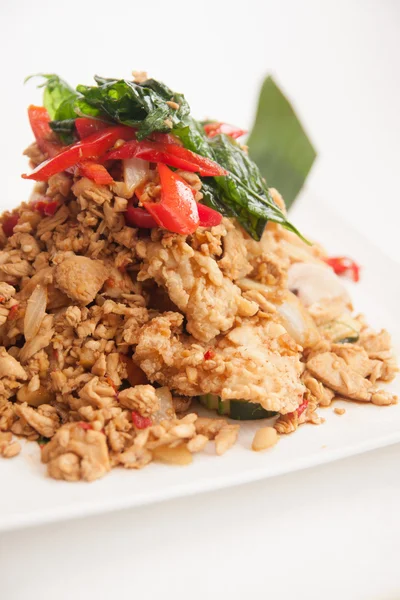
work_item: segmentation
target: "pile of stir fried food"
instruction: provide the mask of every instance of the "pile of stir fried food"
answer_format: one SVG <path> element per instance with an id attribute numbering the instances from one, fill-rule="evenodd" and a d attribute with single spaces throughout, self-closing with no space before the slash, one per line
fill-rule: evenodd
<path id="1" fill-rule="evenodd" d="M 389 406 L 397 399 L 378 385 L 392 379 L 397 371 L 388 332 L 373 332 L 361 315 L 354 315 L 350 298 L 337 273 L 358 277 L 358 266 L 347 258 L 329 258 L 320 246 L 307 243 L 287 220 L 284 202 L 276 190 L 268 188 L 242 145 L 235 140 L 244 132 L 222 123 L 201 123 L 192 119 L 185 99 L 162 84 L 139 73 L 133 81 L 97 78 L 94 87 L 78 86 L 76 92 L 56 76 L 45 76 L 45 107 L 29 107 L 29 117 L 35 139 L 25 152 L 34 171 L 24 177 L 36 181 L 32 199 L 0 217 L 0 455 L 11 458 L 20 452 L 19 437 L 39 443 L 50 476 L 56 479 L 92 481 L 103 476 L 113 467 L 141 468 L 154 461 L 186 465 L 211 442 L 220 456 L 236 442 L 241 420 L 271 418 L 254 436 L 254 451 L 274 445 L 280 434 L 292 433 L 302 424 L 323 422 L 316 409 L 339 398 Z M 212 410 L 207 417 L 197 416 L 200 403 Z"/>

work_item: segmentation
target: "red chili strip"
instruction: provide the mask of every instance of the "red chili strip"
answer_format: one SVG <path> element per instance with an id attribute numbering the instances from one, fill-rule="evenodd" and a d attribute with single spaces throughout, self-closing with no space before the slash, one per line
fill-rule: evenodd
<path id="1" fill-rule="evenodd" d="M 93 134 L 82 140 L 65 148 L 62 152 L 38 165 L 30 175 L 21 175 L 25 179 L 29 179 L 37 181 L 46 181 L 53 175 L 66 170 L 87 159 L 97 159 L 104 155 L 115 143 L 119 139 L 127 140 L 132 139 L 135 135 L 135 130 L 129 127 L 123 126 L 114 126 Z"/>
<path id="2" fill-rule="evenodd" d="M 137 429 L 145 429 L 148 427 L 152 426 L 153 423 L 150 417 L 144 417 L 141 415 L 136 411 L 132 411 L 132 421 L 134 425 Z"/>
<path id="3" fill-rule="evenodd" d="M 221 122 L 212 122 L 204 125 L 204 129 L 208 137 L 212 138 L 219 134 L 224 134 L 234 139 L 238 138 L 247 133 L 247 130 L 241 129 L 237 127 Z"/>
<path id="4" fill-rule="evenodd" d="M 296 410 L 297 410 L 297 416 L 300 417 L 302 413 L 306 410 L 307 407 L 309 402 L 308 399 L 305 399 Z"/>
<path id="5" fill-rule="evenodd" d="M 3 221 L 2 225 L 4 233 L 6 237 L 10 237 L 13 235 L 14 229 L 14 228 L 17 224 L 19 220 L 19 215 L 17 214 L 12 214 Z"/>
<path id="6" fill-rule="evenodd" d="M 50 118 L 46 108 L 32 105 L 30 105 L 28 109 L 28 116 L 33 134 L 34 134 L 36 141 L 41 151 L 48 155 L 49 157 L 53 157 L 61 151 L 63 147 L 62 145 L 54 140 L 54 134 L 49 124 L 50 122 Z"/>
<path id="7" fill-rule="evenodd" d="M 138 158 L 151 162 L 164 164 L 176 168 L 192 172 L 197 172 L 203 176 L 222 176 L 227 174 L 227 171 L 210 159 L 203 157 L 177 144 L 154 142 L 146 140 L 140 142 L 135 139 L 124 144 L 120 148 L 111 151 L 104 156 L 102 160 L 116 160 L 132 158 Z"/>
<path id="8" fill-rule="evenodd" d="M 81 140 L 97 132 L 102 131 L 110 126 L 110 124 L 100 120 L 84 117 L 75 119 L 75 125 L 78 135 Z"/>
<path id="9" fill-rule="evenodd" d="M 58 202 L 51 199 L 52 198 L 43 197 L 43 200 L 38 200 L 32 203 L 32 208 L 40 213 L 44 216 L 53 216 L 57 210 L 59 206 Z"/>
<path id="10" fill-rule="evenodd" d="M 338 257 L 330 257 L 323 260 L 334 270 L 334 271 L 338 276 L 349 274 L 354 282 L 358 282 L 360 278 L 360 267 L 353 259 L 343 256 Z"/>
<path id="11" fill-rule="evenodd" d="M 158 227 L 157 223 L 151 215 L 143 208 L 138 207 L 132 206 L 128 206 L 127 210 L 125 213 L 125 220 L 128 226 L 144 229 L 150 229 Z"/>
<path id="12" fill-rule="evenodd" d="M 186 181 L 175 172 L 168 168 L 165 164 L 159 163 L 157 169 L 160 177 L 161 191 L 161 196 L 160 201 L 143 203 L 144 208 L 149 212 L 159 226 L 169 231 L 183 235 L 187 235 L 193 233 L 197 228 L 199 224 L 199 218 L 197 206 L 193 195 L 193 191 Z"/>
<path id="13" fill-rule="evenodd" d="M 86 177 L 91 180 L 100 185 L 111 185 L 114 181 L 112 177 L 107 170 L 103 165 L 92 161 L 85 161 L 78 164 L 79 175 Z"/>
<path id="14" fill-rule="evenodd" d="M 199 218 L 200 219 L 199 226 L 206 227 L 212 227 L 216 226 L 220 224 L 222 220 L 222 214 L 211 208 L 207 206 L 202 204 L 197 205 L 198 210 Z"/>
<path id="15" fill-rule="evenodd" d="M 93 428 L 93 427 L 90 423 L 84 422 L 77 422 L 77 425 L 84 430 L 92 430 Z"/>

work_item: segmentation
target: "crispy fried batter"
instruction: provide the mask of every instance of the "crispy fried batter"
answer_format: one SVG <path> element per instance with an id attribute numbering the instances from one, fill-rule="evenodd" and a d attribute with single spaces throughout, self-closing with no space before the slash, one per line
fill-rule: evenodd
<path id="1" fill-rule="evenodd" d="M 228 277 L 224 276 L 215 259 L 192 249 L 188 243 L 180 236 L 167 235 L 159 242 L 146 245 L 143 255 L 144 262 L 138 277 L 141 282 L 152 277 L 160 285 L 165 287 L 171 299 L 186 316 L 187 320 L 187 329 L 196 339 L 207 342 L 211 340 L 221 332 L 229 330 L 232 326 L 236 316 L 252 316 L 259 310 L 256 304 L 243 298 L 240 290 Z"/>
<path id="2" fill-rule="evenodd" d="M 242 399 L 260 403 L 267 410 L 286 412 L 292 412 L 300 403 L 305 388 L 299 378 L 302 371 L 302 366 L 297 356 L 282 356 L 279 352 L 279 337 L 286 332 L 280 325 L 264 320 L 254 323 L 246 321 L 220 338 L 213 348 L 213 356 L 209 361 L 205 357 L 208 348 L 181 332 L 182 316 L 177 313 L 168 313 L 154 319 L 142 328 L 134 358 L 146 374 L 150 380 L 168 386 L 182 394 L 197 395 L 210 393 L 219 395 L 224 399 Z"/>

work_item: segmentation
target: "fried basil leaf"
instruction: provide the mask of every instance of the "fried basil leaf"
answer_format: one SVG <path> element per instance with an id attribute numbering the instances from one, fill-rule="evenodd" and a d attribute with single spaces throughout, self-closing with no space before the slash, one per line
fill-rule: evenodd
<path id="1" fill-rule="evenodd" d="M 95 76 L 98 86 L 88 86 L 78 85 L 77 92 L 82 95 L 86 105 L 78 101 L 77 105 L 81 114 L 93 116 L 93 108 L 97 109 L 99 113 L 116 122 L 138 128 L 137 137 L 140 141 L 154 132 L 170 132 L 174 126 L 181 124 L 183 119 L 189 112 L 189 107 L 183 95 L 175 93 L 163 84 L 152 79 L 141 83 L 125 80 L 112 80 Z"/>

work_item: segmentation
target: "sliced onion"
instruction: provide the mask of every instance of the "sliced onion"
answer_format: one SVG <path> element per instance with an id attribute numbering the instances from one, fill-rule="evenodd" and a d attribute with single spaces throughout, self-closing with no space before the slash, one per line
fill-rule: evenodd
<path id="1" fill-rule="evenodd" d="M 47 296 L 47 288 L 41 285 L 37 285 L 28 300 L 24 320 L 24 335 L 27 342 L 33 339 L 37 334 L 44 318 L 46 314 Z"/>
<path id="2" fill-rule="evenodd" d="M 148 176 L 149 172 L 149 162 L 145 160 L 134 158 L 123 160 L 123 175 L 124 177 L 126 197 L 128 198 L 132 197 L 136 188 L 142 183 L 143 183 Z"/>
<path id="3" fill-rule="evenodd" d="M 288 269 L 288 286 L 290 290 L 294 292 L 304 305 L 307 307 L 324 299 L 340 297 L 346 302 L 350 303 L 350 297 L 345 287 L 333 270 L 326 266 L 322 265 L 307 263 L 295 263 Z"/>
<path id="4" fill-rule="evenodd" d="M 172 400 L 172 395 L 168 387 L 161 387 L 154 390 L 159 400 L 160 404 L 160 409 L 156 413 L 152 415 L 153 422 L 160 422 L 167 419 L 169 420 L 175 417 L 175 413 Z"/>
<path id="5" fill-rule="evenodd" d="M 26 342 L 21 350 L 19 357 L 21 364 L 25 364 L 31 357 L 42 349 L 48 346 L 52 337 L 54 333 L 54 329 L 52 327 L 54 318 L 53 314 L 47 314 L 43 319 L 41 324 L 40 333 L 30 340 Z"/>
<path id="6" fill-rule="evenodd" d="M 296 342 L 304 347 L 310 347 L 319 341 L 320 337 L 318 330 L 311 316 L 296 296 L 288 290 L 282 303 L 275 305 L 282 324 L 290 335 Z"/>

